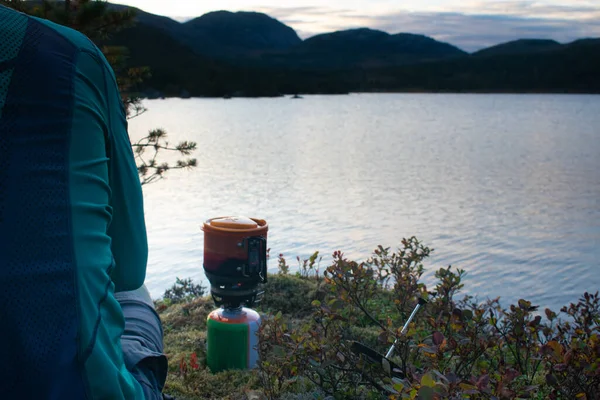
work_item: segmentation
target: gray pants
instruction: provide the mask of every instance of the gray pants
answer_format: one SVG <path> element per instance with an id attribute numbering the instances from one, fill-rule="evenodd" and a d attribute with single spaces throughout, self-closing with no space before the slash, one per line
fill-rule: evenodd
<path id="1" fill-rule="evenodd" d="M 122 308 L 125 319 L 125 330 L 121 339 L 122 349 L 126 366 L 135 378 L 142 386 L 146 400 L 162 400 L 162 390 L 165 383 L 168 370 L 167 359 L 163 352 L 163 332 L 162 325 L 148 291 L 144 285 L 140 289 L 133 291 L 114 293 Z"/>

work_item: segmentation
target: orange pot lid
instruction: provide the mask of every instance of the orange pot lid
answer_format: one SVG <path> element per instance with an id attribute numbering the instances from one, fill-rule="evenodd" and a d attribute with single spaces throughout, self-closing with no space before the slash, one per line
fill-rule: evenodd
<path id="1" fill-rule="evenodd" d="M 221 228 L 239 230 L 254 229 L 259 226 L 256 222 L 251 219 L 247 217 L 241 216 L 235 216 L 231 217 L 226 217 L 214 219 L 210 221 L 210 225 L 214 227 Z"/>

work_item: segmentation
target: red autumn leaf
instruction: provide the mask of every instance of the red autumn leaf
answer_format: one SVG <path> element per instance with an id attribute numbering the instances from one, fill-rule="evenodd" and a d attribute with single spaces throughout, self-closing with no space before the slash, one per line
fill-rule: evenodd
<path id="1" fill-rule="evenodd" d="M 485 375 L 480 376 L 476 384 L 479 390 L 483 390 L 488 387 L 490 380 L 490 379 L 489 375 L 485 374 Z"/>
<path id="2" fill-rule="evenodd" d="M 180 362 L 179 369 L 180 374 L 181 374 L 185 375 L 187 372 L 187 364 L 184 358 L 185 357 L 182 357 Z"/>
<path id="3" fill-rule="evenodd" d="M 387 331 L 382 331 L 378 336 L 378 341 L 382 343 L 388 343 L 389 337 L 389 335 Z"/>
<path id="4" fill-rule="evenodd" d="M 195 352 L 191 354 L 190 361 L 190 366 L 194 369 L 199 369 L 199 365 L 197 362 L 197 356 Z"/>
<path id="5" fill-rule="evenodd" d="M 511 382 L 517 377 L 521 374 L 520 373 L 514 369 L 510 368 L 508 368 L 504 376 L 504 380 L 506 383 L 510 383 Z"/>
<path id="6" fill-rule="evenodd" d="M 457 348 L 458 347 L 458 343 L 457 342 L 454 338 L 450 337 L 448 340 L 448 348 L 451 350 L 453 350 Z"/>
<path id="7" fill-rule="evenodd" d="M 567 365 L 569 365 L 572 359 L 573 355 L 573 354 L 572 350 L 570 350 L 566 352 L 564 356 L 564 363 Z"/>
<path id="8" fill-rule="evenodd" d="M 444 339 L 444 335 L 440 332 L 437 332 L 437 331 L 433 333 L 433 343 L 437 346 L 441 345 L 443 343 Z"/>
<path id="9" fill-rule="evenodd" d="M 547 308 L 545 310 L 546 317 L 551 321 L 555 319 L 557 315 L 556 314 L 556 313 Z"/>

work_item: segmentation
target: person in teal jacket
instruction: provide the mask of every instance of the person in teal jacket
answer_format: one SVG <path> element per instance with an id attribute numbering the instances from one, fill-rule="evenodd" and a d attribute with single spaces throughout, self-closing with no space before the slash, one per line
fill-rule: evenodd
<path id="1" fill-rule="evenodd" d="M 113 71 L 97 47 L 87 38 L 74 30 L 0 6 L 0 288 L 0 394 L 3 399 L 30 399 L 151 400 L 160 399 L 167 372 L 167 360 L 163 353 L 161 324 L 144 284 L 148 250 L 141 187 L 128 135 L 126 117 Z"/>

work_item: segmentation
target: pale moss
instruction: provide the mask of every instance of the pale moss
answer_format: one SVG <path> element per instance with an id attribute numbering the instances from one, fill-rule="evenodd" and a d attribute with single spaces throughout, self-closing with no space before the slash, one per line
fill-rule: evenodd
<path id="1" fill-rule="evenodd" d="M 169 360 L 169 372 L 165 392 L 174 396 L 179 400 L 237 399 L 264 399 L 257 370 L 245 371 L 228 371 L 217 374 L 210 373 L 206 366 L 206 321 L 209 313 L 216 308 L 210 297 L 202 297 L 183 303 L 173 304 L 168 301 L 160 301 L 156 304 L 164 329 L 164 338 L 165 352 Z M 282 309 L 290 320 L 298 324 L 303 323 L 300 317 L 304 317 L 309 313 L 311 300 L 319 296 L 318 284 L 315 280 L 303 279 L 293 276 L 283 276 L 279 275 L 270 277 L 264 302 L 255 308 L 262 314 L 274 313 Z M 198 369 L 192 368 L 191 356 L 195 353 Z M 305 387 L 301 385 L 296 390 L 304 392 Z M 186 372 L 182 371 L 182 363 Z"/>

